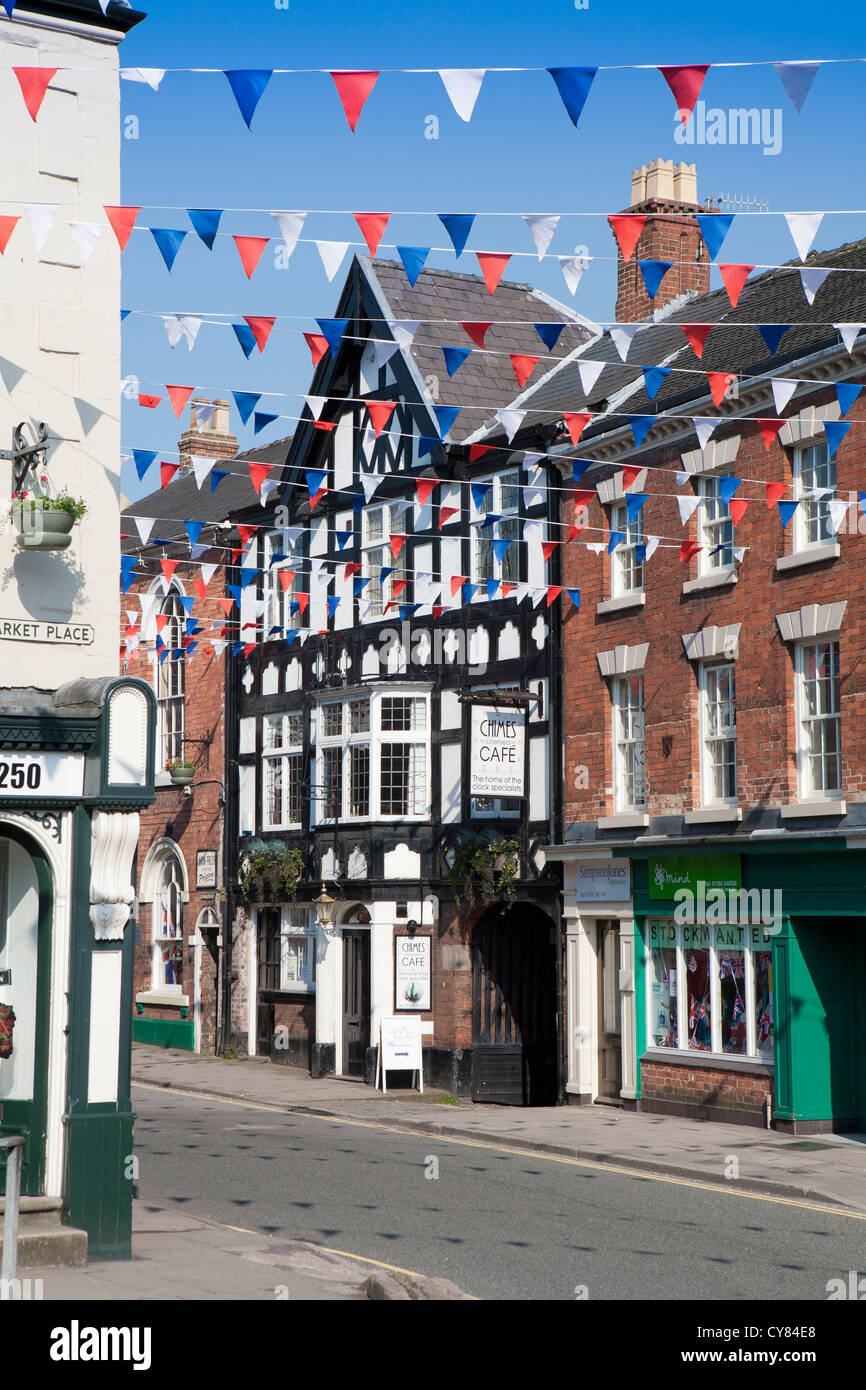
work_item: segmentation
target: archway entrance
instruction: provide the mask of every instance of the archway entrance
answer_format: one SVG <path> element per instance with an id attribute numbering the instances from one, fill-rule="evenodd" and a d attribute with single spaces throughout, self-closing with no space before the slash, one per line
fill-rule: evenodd
<path id="1" fill-rule="evenodd" d="M 11 1029 L 11 1055 L 2 1055 L 9 1047 L 0 1049 L 0 1135 L 24 1134 L 21 1190 L 24 1195 L 41 1195 L 44 1189 L 47 1122 L 47 1085 L 50 1006 L 51 925 L 53 906 L 53 880 L 48 864 L 25 835 L 17 835 L 13 828 L 0 826 L 0 996 L 2 1032 Z M 5 1153 L 0 1156 L 0 1192 L 5 1193 Z"/>
<path id="2" fill-rule="evenodd" d="M 515 1105 L 550 1105 L 556 1103 L 556 959 L 552 919 L 533 905 L 523 903 L 504 912 L 494 905 L 481 916 L 472 938 L 472 1028 L 473 1042 L 471 1094 L 473 1101 Z"/>

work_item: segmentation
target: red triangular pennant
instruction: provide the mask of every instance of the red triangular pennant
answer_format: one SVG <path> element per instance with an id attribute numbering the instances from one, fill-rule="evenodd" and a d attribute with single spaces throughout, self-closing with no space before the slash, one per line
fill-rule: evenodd
<path id="1" fill-rule="evenodd" d="M 704 547 L 694 541 L 687 540 L 682 542 L 680 549 L 679 558 L 681 563 L 687 562 L 699 551 Z"/>
<path id="2" fill-rule="evenodd" d="M 501 279 L 510 258 L 510 253 L 489 253 L 475 252 L 484 281 L 489 293 L 493 295 Z"/>
<path id="3" fill-rule="evenodd" d="M 260 497 L 262 485 L 272 468 L 273 464 L 263 463 L 250 463 L 249 465 L 251 480 L 256 492 Z"/>
<path id="4" fill-rule="evenodd" d="M 395 599 L 399 597 L 405 588 L 408 581 L 404 579 L 394 581 L 392 585 L 392 591 Z"/>
<path id="5" fill-rule="evenodd" d="M 176 385 L 166 385 L 166 390 L 177 418 L 179 419 L 182 412 L 190 398 L 195 388 Z"/>
<path id="6" fill-rule="evenodd" d="M 175 560 L 171 560 L 163 558 L 160 563 L 163 573 L 167 581 L 170 582 L 178 565 L 179 561 Z"/>
<path id="7" fill-rule="evenodd" d="M 749 504 L 750 499 L 737 498 L 735 497 L 729 501 L 729 510 L 733 527 L 738 524 Z"/>
<path id="8" fill-rule="evenodd" d="M 138 394 L 138 402 L 140 406 L 148 408 L 156 408 L 161 401 L 163 397 L 151 395 Z"/>
<path id="9" fill-rule="evenodd" d="M 780 430 L 786 421 L 782 419 L 758 419 L 757 421 L 764 443 L 766 450 L 769 451 Z"/>
<path id="10" fill-rule="evenodd" d="M 420 478 L 416 480 L 416 488 L 419 504 L 423 507 L 428 500 L 431 494 L 439 484 L 440 479 L 432 478 Z"/>
<path id="11" fill-rule="evenodd" d="M 553 601 L 562 593 L 562 586 L 549 585 L 547 589 L 547 595 L 546 606 L 550 607 Z"/>
<path id="12" fill-rule="evenodd" d="M 513 370 L 519 387 L 522 388 L 530 377 L 535 366 L 539 360 L 539 356 L 509 353 Z"/>
<path id="13" fill-rule="evenodd" d="M 467 576 L 461 575 L 451 576 L 450 584 L 451 586 L 451 596 L 455 597 L 460 588 L 467 582 Z"/>
<path id="14" fill-rule="evenodd" d="M 111 226 L 115 233 L 121 252 L 125 250 L 134 224 L 138 214 L 141 210 L 141 207 L 109 206 L 104 206 L 104 210 Z"/>
<path id="15" fill-rule="evenodd" d="M 685 126 L 692 113 L 710 64 L 689 66 L 664 66 L 659 68 L 673 95 L 677 104 L 677 112 Z"/>
<path id="16" fill-rule="evenodd" d="M 244 319 L 250 328 L 261 353 L 263 352 L 275 323 L 275 317 L 251 316 L 244 315 Z"/>
<path id="17" fill-rule="evenodd" d="M 320 500 L 325 496 L 328 491 L 328 487 L 322 487 L 310 498 L 310 511 L 313 511 Z"/>
<path id="18" fill-rule="evenodd" d="M 643 470 L 641 466 L 628 465 L 624 465 L 622 469 L 623 483 L 623 488 L 627 490 L 632 485 Z"/>
<path id="19" fill-rule="evenodd" d="M 547 541 L 542 543 L 542 551 L 544 560 L 548 561 L 559 543 L 558 541 Z"/>
<path id="20" fill-rule="evenodd" d="M 576 540 L 584 527 L 584 522 L 573 523 L 573 522 L 569 524 L 569 530 L 568 541 L 571 542 Z"/>
<path id="21" fill-rule="evenodd" d="M 367 405 L 375 436 L 378 438 L 381 432 L 387 425 L 396 407 L 396 403 L 389 401 L 368 401 Z"/>
<path id="22" fill-rule="evenodd" d="M 587 489 L 576 489 L 572 492 L 576 511 L 581 510 L 586 507 L 596 498 L 596 494 L 595 490 Z"/>
<path id="23" fill-rule="evenodd" d="M 180 465 L 161 461 L 160 466 L 160 487 L 165 488 L 175 475 L 179 470 Z"/>
<path id="24" fill-rule="evenodd" d="M 235 243 L 248 279 L 250 279 L 258 264 L 269 242 L 269 238 L 244 235 L 233 235 Z"/>
<path id="25" fill-rule="evenodd" d="M 786 491 L 788 484 L 783 482 L 779 483 L 772 483 L 768 482 L 766 485 L 766 505 L 768 509 L 772 509 L 775 504 L 780 500 Z"/>
<path id="26" fill-rule="evenodd" d="M 461 326 L 470 338 L 479 348 L 483 349 L 485 340 L 486 333 L 492 325 L 488 322 L 468 321 L 470 322 L 461 322 Z"/>
<path id="27" fill-rule="evenodd" d="M 471 463 L 476 461 L 492 450 L 496 447 L 482 444 L 474 444 L 469 446 L 469 462 Z"/>
<path id="28" fill-rule="evenodd" d="M 300 591 L 295 596 L 295 601 L 297 601 L 299 605 L 299 610 L 301 614 L 305 613 L 308 606 L 310 597 L 309 592 Z"/>
<path id="29" fill-rule="evenodd" d="M 259 529 L 257 525 L 250 525 L 238 524 L 237 527 L 242 546 L 245 548 L 253 534 Z"/>
<path id="30" fill-rule="evenodd" d="M 336 422 L 330 422 L 319 420 L 314 420 L 310 422 L 314 428 L 322 431 L 331 432 L 336 428 Z"/>
<path id="31" fill-rule="evenodd" d="M 371 257 L 375 257 L 378 248 L 389 219 L 389 213 L 365 213 L 363 214 L 354 214 L 355 219 L 367 244 Z"/>
<path id="32" fill-rule="evenodd" d="M 13 71 L 17 77 L 26 106 L 31 118 L 35 122 L 43 101 L 48 85 L 57 72 L 57 68 L 27 67 L 13 67 Z"/>
<path id="33" fill-rule="evenodd" d="M 390 539 L 390 546 L 394 559 L 398 558 L 407 539 L 406 535 L 391 534 Z"/>
<path id="34" fill-rule="evenodd" d="M 155 616 L 155 625 L 157 633 L 161 633 L 163 630 L 169 615 L 165 613 L 160 613 Z"/>
<path id="35" fill-rule="evenodd" d="M 221 607 L 222 607 L 227 617 L 229 615 L 233 606 L 234 606 L 235 600 L 230 597 L 221 597 L 216 599 L 216 603 Z"/>
<path id="36" fill-rule="evenodd" d="M 284 569 L 278 569 L 279 580 L 283 593 L 287 592 L 294 582 L 296 576 L 295 572 Z"/>
<path id="37" fill-rule="evenodd" d="M 683 324 L 682 328 L 697 358 L 701 358 L 708 335 L 712 326 L 711 324 Z"/>
<path id="38" fill-rule="evenodd" d="M 438 526 L 440 531 L 448 521 L 459 514 L 459 508 L 446 506 L 441 506 L 439 513 L 439 521 Z"/>
<path id="39" fill-rule="evenodd" d="M 518 587 L 512 583 L 506 583 L 502 582 L 500 586 L 500 592 L 502 597 L 506 597 Z"/>
<path id="40" fill-rule="evenodd" d="M 742 289 L 748 276 L 754 268 L 753 265 L 722 263 L 717 263 L 727 293 L 732 307 L 736 307 Z"/>
<path id="41" fill-rule="evenodd" d="M 585 427 L 592 418 L 592 414 L 585 412 L 563 412 L 563 418 L 565 423 L 573 446 L 577 445 Z"/>
<path id="42" fill-rule="evenodd" d="M 432 610 L 432 615 L 434 620 L 440 617 L 445 610 L 443 605 L 433 605 Z"/>
<path id="43" fill-rule="evenodd" d="M 721 372 L 706 372 L 714 405 L 719 408 L 729 387 L 736 379 L 736 374 Z"/>
<path id="44" fill-rule="evenodd" d="M 193 581 L 193 585 L 192 586 L 201 602 L 205 602 L 207 597 L 206 586 L 201 578 Z"/>
<path id="45" fill-rule="evenodd" d="M 347 562 L 344 567 L 344 577 L 347 579 L 359 573 L 361 569 L 361 565 L 357 562 Z"/>
<path id="46" fill-rule="evenodd" d="M 363 107 L 372 90 L 379 75 L 379 71 L 343 71 L 330 73 L 338 92 L 349 127 L 354 132 Z"/>
<path id="47" fill-rule="evenodd" d="M 254 650 L 256 645 L 254 641 L 250 643 L 246 643 L 243 650 L 244 658 L 247 659 Z"/>
<path id="48" fill-rule="evenodd" d="M 16 225 L 20 219 L 18 216 L 5 216 L 0 216 L 0 254 L 4 253 L 12 233 Z"/>
<path id="49" fill-rule="evenodd" d="M 329 345 L 326 338 L 322 334 L 307 332 L 303 334 L 311 353 L 313 367 L 317 366 L 319 362 L 329 349 Z"/>
<path id="50" fill-rule="evenodd" d="M 628 262 L 631 258 L 646 221 L 646 215 L 630 214 L 614 214 L 607 218 L 612 229 L 624 261 Z"/>

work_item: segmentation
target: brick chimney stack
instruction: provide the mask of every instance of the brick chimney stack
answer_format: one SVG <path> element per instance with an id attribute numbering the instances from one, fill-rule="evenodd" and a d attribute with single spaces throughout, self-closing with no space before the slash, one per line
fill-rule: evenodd
<path id="1" fill-rule="evenodd" d="M 696 213 L 712 213 L 715 209 L 698 204 L 696 166 L 660 158 L 632 172 L 631 206 L 625 212 L 648 214 L 632 258 L 625 264 L 618 247 L 616 321 L 635 322 L 650 317 L 652 313 L 687 292 L 708 293 L 710 256 L 694 217 Z M 647 295 L 637 260 L 657 260 L 673 262 L 673 267 L 666 275 L 654 300 Z"/>
<path id="2" fill-rule="evenodd" d="M 229 429 L 229 403 L 223 399 L 211 403 L 198 396 L 192 400 L 190 410 L 190 427 L 180 436 L 179 447 L 181 473 L 192 471 L 192 456 L 215 458 L 221 460 L 234 458 L 238 451 L 238 441 Z M 211 405 L 215 407 L 208 421 L 201 429 L 197 429 L 197 405 Z"/>

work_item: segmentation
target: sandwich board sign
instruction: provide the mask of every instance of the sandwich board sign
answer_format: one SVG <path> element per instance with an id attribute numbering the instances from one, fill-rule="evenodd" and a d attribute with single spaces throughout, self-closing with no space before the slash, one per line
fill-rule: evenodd
<path id="1" fill-rule="evenodd" d="M 407 1070 L 418 1073 L 418 1089 L 423 1095 L 423 1072 L 420 1015 L 412 1015 L 382 1017 L 380 1021 L 380 1036 L 378 1052 L 376 1085 L 378 1089 L 380 1073 L 383 1093 L 387 1093 L 387 1072 Z"/>

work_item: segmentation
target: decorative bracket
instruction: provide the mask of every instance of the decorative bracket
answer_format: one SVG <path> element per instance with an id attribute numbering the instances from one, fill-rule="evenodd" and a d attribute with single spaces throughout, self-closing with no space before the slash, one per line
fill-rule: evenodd
<path id="1" fill-rule="evenodd" d="M 13 465 L 13 492 L 20 491 L 29 471 L 35 467 L 45 467 L 49 440 L 46 423 L 40 422 L 34 426 L 24 420 L 14 427 L 12 433 L 12 447 L 10 451 L 0 449 L 0 459 L 11 460 Z M 32 442 L 28 440 L 28 434 L 32 436 Z"/>

